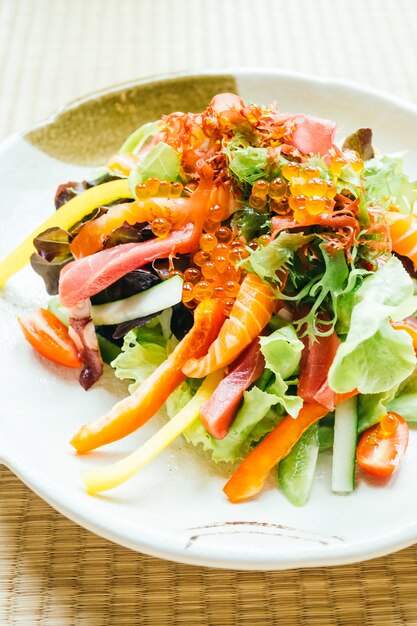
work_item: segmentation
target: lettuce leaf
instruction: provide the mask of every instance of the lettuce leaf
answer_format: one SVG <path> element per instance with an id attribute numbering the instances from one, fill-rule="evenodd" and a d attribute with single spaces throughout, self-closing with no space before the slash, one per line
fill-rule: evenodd
<path id="1" fill-rule="evenodd" d="M 369 394 L 359 395 L 358 400 L 358 432 L 361 433 L 380 421 L 383 416 L 388 412 L 387 403 L 392 400 L 398 389 L 398 385 L 395 385 L 391 390 L 377 394 Z"/>
<path id="2" fill-rule="evenodd" d="M 276 403 L 283 407 L 284 410 L 293 417 L 297 416 L 304 403 L 300 397 L 287 394 L 289 386 L 286 381 L 297 372 L 303 348 L 303 344 L 298 338 L 294 327 L 290 324 L 275 331 L 269 336 L 260 338 L 261 350 L 266 362 L 266 368 L 272 372 L 275 378 L 266 388 L 266 393 L 275 395 L 276 399 Z"/>
<path id="3" fill-rule="evenodd" d="M 276 330 L 268 336 L 264 336 L 260 337 L 261 351 L 265 359 L 266 367 L 271 370 L 274 374 L 280 374 L 281 378 L 285 380 L 291 377 L 297 372 L 303 348 L 303 344 L 298 338 L 295 329 L 290 323 Z"/>
<path id="4" fill-rule="evenodd" d="M 364 173 L 365 185 L 368 203 L 385 206 L 387 207 L 392 204 L 396 205 L 402 212 L 407 213 L 412 212 L 417 196 L 417 181 L 411 181 L 409 177 L 403 172 L 403 154 L 393 154 L 374 158 L 366 162 Z"/>
<path id="5" fill-rule="evenodd" d="M 358 301 L 352 309 L 350 328 L 345 341 L 339 347 L 329 373 L 329 384 L 336 393 L 344 393 L 356 388 L 363 394 L 385 392 L 408 377 L 415 367 L 416 359 L 411 338 L 405 331 L 394 330 L 388 320 L 398 320 L 414 312 L 417 306 L 413 291 L 413 283 L 400 261 L 393 256 L 383 268 L 366 278 L 356 294 Z"/>
<path id="6" fill-rule="evenodd" d="M 269 410 L 276 404 L 276 396 L 261 390 L 257 387 L 253 387 L 250 391 L 245 391 L 243 404 L 236 417 L 226 437 L 222 440 L 216 440 L 206 431 L 200 420 L 196 420 L 184 433 L 185 440 L 195 446 L 201 445 L 203 449 L 211 453 L 214 462 L 232 462 L 244 458 L 252 444 L 258 441 L 278 423 L 281 418 L 277 413 Z M 180 401 L 178 390 L 172 394 L 177 396 L 173 403 L 171 398 L 167 404 L 168 415 L 174 416 L 173 409 L 177 412 L 192 396 L 192 391 L 183 384 Z"/>
<path id="7" fill-rule="evenodd" d="M 244 137 L 240 135 L 236 135 L 223 150 L 227 157 L 229 169 L 239 182 L 252 184 L 257 180 L 265 176 L 268 165 L 268 156 L 267 149 L 251 146 Z"/>
<path id="8" fill-rule="evenodd" d="M 271 227 L 271 221 L 270 214 L 266 212 L 264 213 L 260 213 L 248 205 L 247 205 L 234 213 L 232 220 L 232 227 L 236 227 L 241 233 L 244 238 L 248 241 L 263 234 L 267 234 L 270 233 Z"/>
<path id="9" fill-rule="evenodd" d="M 171 348 L 171 333 L 170 328 L 171 310 L 167 309 L 145 325 L 130 331 L 125 335 L 121 353 L 111 364 L 115 371 L 115 376 L 120 379 L 134 381 L 128 386 L 129 393 L 133 393 L 166 359 Z"/>
<path id="10" fill-rule="evenodd" d="M 356 131 L 347 137 L 343 143 L 342 149 L 348 149 L 356 151 L 363 160 L 371 160 L 374 156 L 374 150 L 372 144 L 372 130 L 369 128 L 361 128 Z"/>
<path id="11" fill-rule="evenodd" d="M 286 267 L 291 261 L 295 252 L 313 239 L 316 235 L 305 235 L 302 233 L 288 233 L 283 231 L 267 246 L 259 248 L 251 253 L 249 257 L 242 264 L 247 270 L 256 273 L 261 278 L 277 282 L 277 271 Z"/>
<path id="12" fill-rule="evenodd" d="M 392 411 L 397 413 L 403 417 L 408 423 L 417 424 L 417 372 L 413 372 L 409 379 L 402 384 L 394 397 L 389 399 L 386 406 L 387 411 Z"/>
<path id="13" fill-rule="evenodd" d="M 158 121 L 146 123 L 137 129 L 128 137 L 119 150 L 120 153 L 131 153 L 139 151 L 147 142 L 161 131 L 163 125 L 161 121 Z"/>
<path id="14" fill-rule="evenodd" d="M 166 143 L 160 142 L 153 147 L 138 164 L 137 168 L 132 170 L 129 176 L 129 186 L 133 194 L 135 193 L 135 188 L 137 184 L 145 181 L 151 178 L 156 178 L 169 181 L 176 181 L 180 175 L 180 157 L 179 153 Z"/>
<path id="15" fill-rule="evenodd" d="M 74 258 L 73 257 L 69 247 L 71 238 L 70 234 L 66 231 L 58 227 L 54 227 L 46 230 L 38 235 L 33 242 L 37 252 L 31 255 L 30 262 L 33 270 L 43 278 L 47 294 L 54 295 L 58 293 L 59 279 L 61 269 Z"/>

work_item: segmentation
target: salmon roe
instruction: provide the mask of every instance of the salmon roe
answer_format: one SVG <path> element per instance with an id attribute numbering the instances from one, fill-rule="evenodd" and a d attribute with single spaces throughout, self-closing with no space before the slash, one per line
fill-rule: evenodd
<path id="1" fill-rule="evenodd" d="M 194 265 L 186 269 L 183 275 L 184 281 L 183 286 L 182 301 L 188 308 L 193 309 L 200 302 L 213 297 L 222 300 L 225 314 L 229 315 L 239 291 L 242 278 L 242 272 L 239 267 L 235 267 L 236 263 L 247 257 L 249 253 L 243 241 L 233 239 L 233 231 L 228 227 L 217 224 L 215 232 L 204 232 L 199 239 L 200 249 L 193 255 L 192 260 Z M 267 236 L 268 241 L 271 239 Z"/>

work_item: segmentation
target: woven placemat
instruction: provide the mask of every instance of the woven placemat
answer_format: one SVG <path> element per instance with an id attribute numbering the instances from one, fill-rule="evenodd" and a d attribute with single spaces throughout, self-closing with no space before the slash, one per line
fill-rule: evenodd
<path id="1" fill-rule="evenodd" d="M 281 67 L 326 76 L 352 78 L 417 102 L 417 76 L 415 71 L 417 3 L 411 0 L 201 0 L 0 0 L 0 138 L 45 116 L 69 100 L 104 86 L 152 74 L 206 67 L 257 66 Z M 0 626 L 13 624 L 75 626 L 173 625 L 274 626 L 316 625 L 377 626 L 417 625 L 417 546 L 390 556 L 351 566 L 269 573 L 223 571 L 179 565 L 137 554 L 103 540 L 73 524 L 47 506 L 6 469 L 0 467 Z"/>

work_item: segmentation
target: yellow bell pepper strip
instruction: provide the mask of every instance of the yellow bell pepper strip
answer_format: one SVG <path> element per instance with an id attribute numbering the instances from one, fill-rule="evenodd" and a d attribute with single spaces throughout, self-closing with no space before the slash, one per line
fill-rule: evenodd
<path id="1" fill-rule="evenodd" d="M 219 384 L 223 375 L 222 371 L 217 371 L 206 378 L 195 395 L 180 412 L 167 423 L 154 435 L 134 452 L 120 461 L 109 466 L 83 472 L 82 478 L 87 491 L 91 495 L 111 489 L 125 482 L 151 461 L 165 449 L 195 421 L 199 416 L 201 406 L 208 400 Z"/>
<path id="2" fill-rule="evenodd" d="M 206 353 L 210 345 L 216 338 L 224 320 L 223 306 L 221 301 L 213 299 L 201 302 L 195 310 L 193 327 L 165 361 L 153 372 L 132 395 L 125 398 L 119 402 L 105 415 L 82 427 L 70 442 L 79 453 L 86 453 L 96 448 L 123 438 L 136 430 L 150 419 L 162 406 L 169 396 L 186 378 L 181 369 L 185 362 L 194 354 L 201 355 Z"/>
<path id="3" fill-rule="evenodd" d="M 271 469 L 282 459 L 287 455 L 301 436 L 309 427 L 328 413 L 328 409 L 321 405 L 305 403 L 296 419 L 288 415 L 268 434 L 244 460 L 225 485 L 223 490 L 231 502 L 236 503 L 243 501 L 252 497 L 260 491 Z"/>
<path id="4" fill-rule="evenodd" d="M 123 179 L 104 183 L 91 188 L 71 199 L 61 207 L 38 227 L 16 248 L 4 259 L 0 263 L 0 288 L 4 286 L 11 276 L 24 267 L 29 261 L 32 254 L 35 250 L 33 243 L 33 239 L 42 232 L 53 227 L 59 227 L 67 230 L 74 224 L 93 211 L 97 207 L 114 201 L 123 198 L 132 198 L 132 194 L 129 188 L 127 179 Z"/>

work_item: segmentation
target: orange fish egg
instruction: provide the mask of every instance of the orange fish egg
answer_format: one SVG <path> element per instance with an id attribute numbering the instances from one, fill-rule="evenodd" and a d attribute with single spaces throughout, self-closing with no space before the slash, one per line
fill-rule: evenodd
<path id="1" fill-rule="evenodd" d="M 150 196 L 155 196 L 158 194 L 160 182 L 160 179 L 154 177 L 147 180 L 145 184 L 149 192 Z"/>
<path id="2" fill-rule="evenodd" d="M 210 260 L 211 256 L 208 252 L 205 252 L 200 250 L 194 255 L 193 259 L 195 264 L 200 267 L 205 263 Z"/>
<path id="3" fill-rule="evenodd" d="M 182 299 L 184 303 L 190 302 L 193 298 L 193 284 L 190 282 L 185 282 L 183 283 L 182 292 Z"/>
<path id="4" fill-rule="evenodd" d="M 208 299 L 212 296 L 213 289 L 211 284 L 206 280 L 202 280 L 197 283 L 193 288 L 193 296 L 196 300 L 200 301 Z"/>
<path id="5" fill-rule="evenodd" d="M 228 257 L 222 254 L 220 254 L 214 258 L 214 262 L 217 272 L 222 273 L 225 271 L 228 266 L 229 262 L 229 261 Z"/>
<path id="6" fill-rule="evenodd" d="M 185 270 L 184 275 L 184 280 L 194 284 L 199 281 L 201 277 L 201 273 L 199 269 L 194 267 L 190 267 Z"/>
<path id="7" fill-rule="evenodd" d="M 299 164 L 294 162 L 289 162 L 284 165 L 283 164 L 282 171 L 281 169 L 283 175 L 287 180 L 291 180 L 295 177 L 300 176 L 300 172 L 301 168 Z"/>
<path id="8" fill-rule="evenodd" d="M 262 179 L 255 182 L 252 188 L 252 196 L 256 198 L 261 198 L 266 199 L 266 198 L 268 194 L 268 190 L 269 186 L 267 181 Z"/>
<path id="9" fill-rule="evenodd" d="M 256 211 L 261 212 L 265 209 L 267 202 L 267 201 L 266 197 L 263 197 L 255 196 L 252 194 L 249 198 L 249 205 Z"/>
<path id="10" fill-rule="evenodd" d="M 170 233 L 171 225 L 169 221 L 162 217 L 158 217 L 153 219 L 151 223 L 151 229 L 154 235 L 161 238 L 165 237 Z"/>
<path id="11" fill-rule="evenodd" d="M 169 197 L 171 193 L 171 184 L 169 181 L 161 180 L 160 182 L 158 194 L 159 197 Z"/>
<path id="12" fill-rule="evenodd" d="M 217 223 L 215 227 L 218 227 L 218 222 L 220 222 L 223 214 L 223 210 L 221 206 L 217 204 L 210 207 L 209 212 L 209 221 L 211 221 Z"/>
<path id="13" fill-rule="evenodd" d="M 225 226 L 221 226 L 216 232 L 217 242 L 226 244 L 230 242 L 233 236 L 231 229 Z"/>
<path id="14" fill-rule="evenodd" d="M 217 269 L 215 263 L 212 261 L 207 261 L 202 265 L 201 270 L 202 274 L 206 279 L 210 280 L 216 277 L 217 275 Z"/>
<path id="15" fill-rule="evenodd" d="M 145 183 L 138 183 L 135 187 L 135 194 L 138 200 L 144 200 L 148 199 L 151 195 L 150 191 L 148 187 Z"/>
<path id="16" fill-rule="evenodd" d="M 279 177 L 270 182 L 269 189 L 269 195 L 271 199 L 275 200 L 279 200 L 285 196 L 287 192 L 287 184 L 283 179 Z"/>
<path id="17" fill-rule="evenodd" d="M 175 198 L 180 197 L 182 193 L 183 189 L 183 185 L 179 182 L 175 182 L 171 184 L 171 186 L 170 197 Z"/>
<path id="18" fill-rule="evenodd" d="M 217 245 L 217 240 L 216 235 L 208 233 L 204 233 L 200 238 L 199 242 L 201 250 L 208 252 L 212 251 Z"/>
<path id="19" fill-rule="evenodd" d="M 319 167 L 310 165 L 303 168 L 302 167 L 302 172 L 305 178 L 309 179 L 316 178 L 320 178 L 321 176 L 321 171 Z"/>

